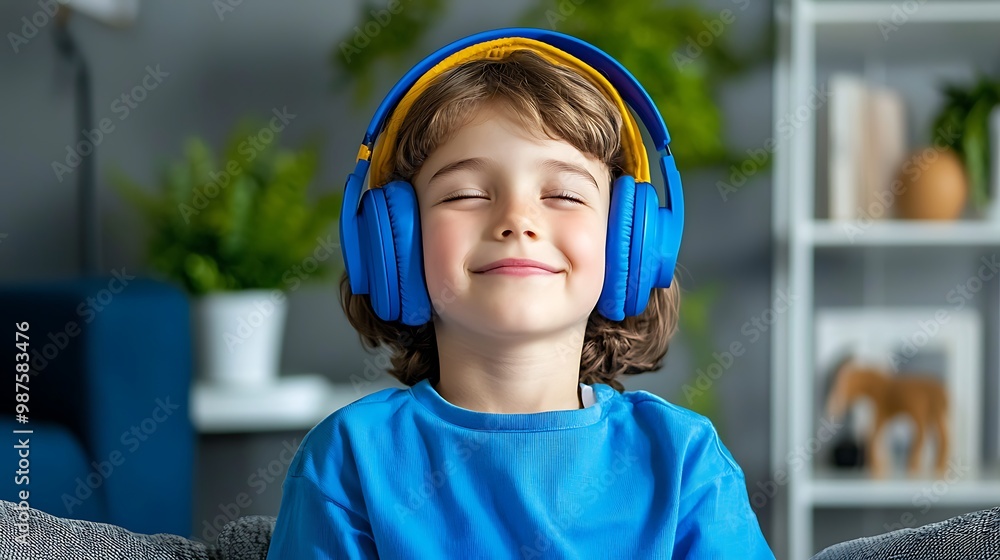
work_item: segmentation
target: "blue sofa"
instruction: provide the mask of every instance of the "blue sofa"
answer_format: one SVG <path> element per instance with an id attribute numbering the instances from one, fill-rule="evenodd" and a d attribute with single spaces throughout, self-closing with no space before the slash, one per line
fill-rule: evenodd
<path id="1" fill-rule="evenodd" d="M 17 423 L 13 403 L 0 422 L 9 435 L 26 438 L 20 449 L 28 463 L 26 477 L 7 476 L 0 485 L 0 499 L 18 502 L 27 489 L 29 506 L 60 517 L 114 524 L 139 533 L 169 533 L 189 536 L 192 526 L 195 433 L 189 417 L 188 406 L 193 367 L 188 300 L 182 291 L 167 283 L 131 275 L 122 269 L 108 276 L 0 285 L 0 324 L 8 341 L 5 352 L 8 365 L 20 350 L 14 347 L 16 323 L 28 322 L 30 369 L 27 424 Z M 32 429 L 32 434 L 11 434 L 16 429 Z"/>

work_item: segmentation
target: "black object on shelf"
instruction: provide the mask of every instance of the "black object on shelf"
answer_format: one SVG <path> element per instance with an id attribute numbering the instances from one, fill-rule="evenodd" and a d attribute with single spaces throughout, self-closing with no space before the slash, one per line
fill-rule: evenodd
<path id="1" fill-rule="evenodd" d="M 851 468 L 860 468 L 864 466 L 864 448 L 854 440 L 847 437 L 842 437 L 834 446 L 832 452 L 832 463 L 835 467 L 844 469 Z"/>

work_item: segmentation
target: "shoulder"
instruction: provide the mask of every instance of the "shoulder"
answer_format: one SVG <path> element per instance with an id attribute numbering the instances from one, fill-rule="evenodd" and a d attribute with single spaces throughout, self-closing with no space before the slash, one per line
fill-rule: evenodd
<path id="1" fill-rule="evenodd" d="M 742 471 L 729 451 L 722 441 L 714 425 L 708 417 L 668 401 L 657 395 L 640 390 L 622 392 L 622 398 L 638 426 L 649 433 L 663 445 L 667 446 L 681 464 L 677 466 L 683 470 L 704 469 L 723 475 L 738 474 L 742 476 Z"/>
<path id="2" fill-rule="evenodd" d="M 642 390 L 628 391 L 622 393 L 622 398 L 632 410 L 633 415 L 637 421 L 650 421 L 676 430 L 686 430 L 689 435 L 700 437 L 717 437 L 717 433 L 710 419 L 705 416 L 691 410 L 670 402 L 655 394 Z"/>
<path id="3" fill-rule="evenodd" d="M 286 479 L 301 478 L 310 480 L 329 499 L 349 510 L 359 512 L 364 510 L 363 491 L 364 484 L 358 463 L 362 453 L 380 455 L 373 447 L 382 440 L 388 423 L 410 399 L 406 389 L 396 388 L 386 388 L 361 397 L 329 414 L 306 434 L 289 465 Z"/>
<path id="4" fill-rule="evenodd" d="M 329 429 L 342 424 L 354 424 L 363 423 L 367 420 L 381 420 L 395 410 L 407 404 L 410 400 L 407 388 L 386 388 L 361 396 L 331 413 L 320 422 L 314 429 L 319 430 Z M 362 388 L 354 389 L 360 393 Z"/>
<path id="5" fill-rule="evenodd" d="M 295 457 L 289 467 L 289 473 L 294 476 L 309 475 L 321 479 L 327 476 L 335 476 L 337 470 L 352 459 L 352 443 L 363 440 L 377 430 L 385 431 L 387 421 L 410 401 L 406 388 L 386 388 L 361 397 L 332 412 L 311 429 L 302 440 Z"/>

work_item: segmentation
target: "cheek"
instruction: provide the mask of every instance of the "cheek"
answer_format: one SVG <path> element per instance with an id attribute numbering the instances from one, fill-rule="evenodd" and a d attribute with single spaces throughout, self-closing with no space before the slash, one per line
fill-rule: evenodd
<path id="1" fill-rule="evenodd" d="M 469 266 L 466 262 L 469 254 L 471 241 L 475 236 L 464 220 L 452 218 L 447 220 L 433 217 L 428 219 L 421 216 L 421 232 L 425 274 L 428 283 L 440 283 L 442 278 L 461 273 L 464 267 Z"/>
<path id="2" fill-rule="evenodd" d="M 603 278 L 606 248 L 606 240 L 607 226 L 606 217 L 587 216 L 578 220 L 574 220 L 566 224 L 561 228 L 562 244 L 567 255 L 573 263 L 575 269 L 585 272 L 598 278 Z"/>

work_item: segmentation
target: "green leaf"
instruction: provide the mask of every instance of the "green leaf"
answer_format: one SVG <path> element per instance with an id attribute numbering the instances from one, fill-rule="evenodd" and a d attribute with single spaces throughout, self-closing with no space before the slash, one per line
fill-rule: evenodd
<path id="1" fill-rule="evenodd" d="M 262 142 L 268 136 L 260 134 L 267 122 L 260 119 L 245 118 L 236 123 L 221 150 L 223 161 L 217 160 L 208 144 L 198 137 L 185 142 L 179 159 L 164 166 L 159 175 L 158 183 L 147 187 L 134 182 L 115 168 L 110 181 L 123 198 L 140 214 L 147 228 L 147 262 L 155 272 L 177 283 L 194 295 L 224 290 L 285 288 L 284 275 L 311 254 L 316 244 L 316 233 L 330 227 L 339 217 L 339 206 L 335 209 L 331 200 L 340 200 L 339 195 L 319 197 L 317 202 L 310 201 L 308 194 L 319 168 L 319 140 L 314 140 L 301 149 L 281 148 L 277 133 L 270 142 Z M 338 261 L 322 263 L 317 278 Z"/>
<path id="2" fill-rule="evenodd" d="M 987 145 L 987 119 L 989 107 L 986 99 L 981 99 L 970 111 L 962 141 L 963 154 L 973 202 L 977 208 L 984 208 L 989 198 L 988 187 L 989 177 Z"/>
<path id="3" fill-rule="evenodd" d="M 989 140 L 989 117 L 993 108 L 1000 104 L 1000 81 L 985 75 L 980 75 L 972 85 L 945 84 L 941 86 L 944 102 L 932 120 L 932 139 L 935 144 L 951 147 L 963 162 L 969 181 L 971 200 L 974 206 L 981 209 L 989 203 L 990 198 L 989 179 L 992 166 L 1000 164 L 991 160 Z"/>

